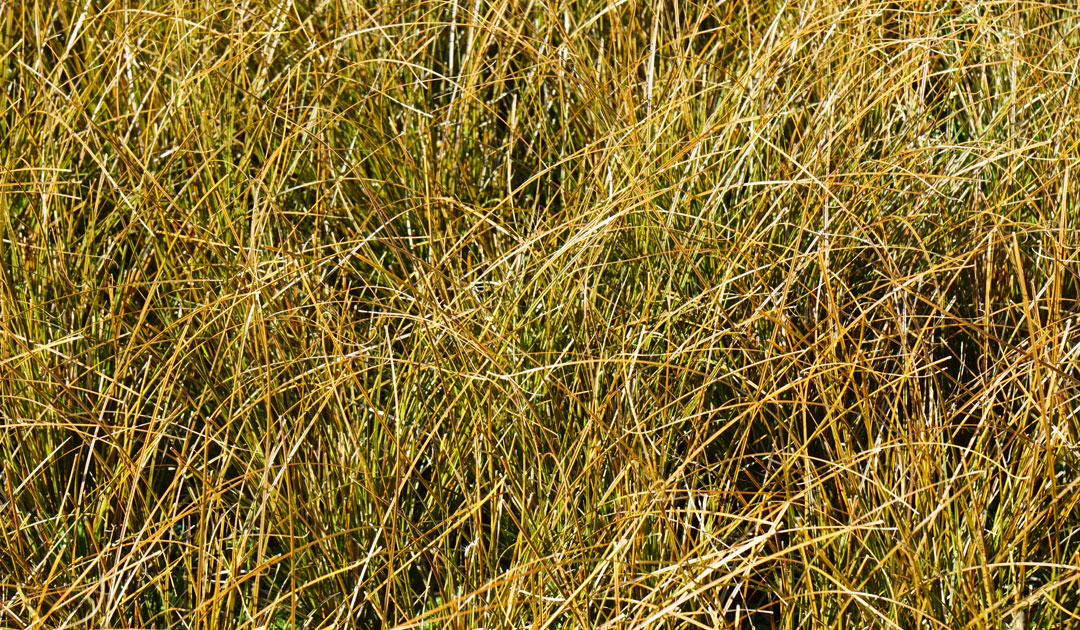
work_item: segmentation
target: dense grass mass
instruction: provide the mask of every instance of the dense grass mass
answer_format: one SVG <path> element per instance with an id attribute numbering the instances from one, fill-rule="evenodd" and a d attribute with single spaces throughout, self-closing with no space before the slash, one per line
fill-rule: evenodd
<path id="1" fill-rule="evenodd" d="M 22 628 L 834 628 L 971 629 L 1080 627 L 1080 46 L 1080 12 L 1069 1 L 692 0 L 31 0 L 0 3 L 0 627 Z"/>

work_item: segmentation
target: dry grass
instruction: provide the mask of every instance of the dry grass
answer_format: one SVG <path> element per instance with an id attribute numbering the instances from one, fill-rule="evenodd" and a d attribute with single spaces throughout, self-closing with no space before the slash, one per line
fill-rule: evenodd
<path id="1" fill-rule="evenodd" d="M 533 0 L 7 0 L 0 7 L 0 626 L 16 628 L 915 628 L 1080 628 L 1080 201 L 1080 17 L 1073 3 L 1019 0 L 974 2 Z"/>

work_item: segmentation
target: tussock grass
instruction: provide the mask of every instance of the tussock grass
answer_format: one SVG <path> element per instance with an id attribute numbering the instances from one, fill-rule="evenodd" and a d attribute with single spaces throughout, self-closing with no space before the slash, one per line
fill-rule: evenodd
<path id="1" fill-rule="evenodd" d="M 1080 627 L 1080 338 L 1079 15 L 1072 3 L 1019 0 L 977 2 L 529 0 L 242 0 L 0 1 L 0 625 L 18 628 L 917 628 Z"/>

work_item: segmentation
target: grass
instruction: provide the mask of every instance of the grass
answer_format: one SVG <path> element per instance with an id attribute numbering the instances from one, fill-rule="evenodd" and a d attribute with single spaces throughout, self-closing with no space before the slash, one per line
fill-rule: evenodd
<path id="1" fill-rule="evenodd" d="M 1024 0 L 956 2 L 789 0 L 653 3 L 640 0 L 33 0 L 0 2 L 0 625 L 13 628 L 762 628 L 1044 629 L 1080 626 L 1080 187 L 1080 15 L 1072 3 Z"/>

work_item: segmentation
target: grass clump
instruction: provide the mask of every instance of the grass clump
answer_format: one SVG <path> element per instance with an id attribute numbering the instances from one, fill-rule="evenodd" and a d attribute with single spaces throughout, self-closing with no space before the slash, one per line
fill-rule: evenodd
<path id="1" fill-rule="evenodd" d="M 1011 1 L 720 2 L 411 0 L 247 0 L 225 4 L 191 0 L 0 1 L 0 624 L 15 628 L 971 628 L 1080 626 L 1080 324 L 1079 143 L 1080 16 L 1070 3 Z"/>

